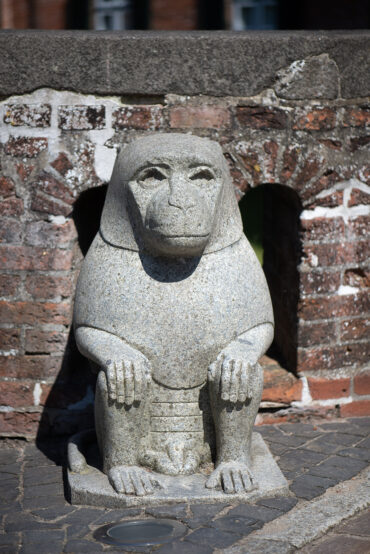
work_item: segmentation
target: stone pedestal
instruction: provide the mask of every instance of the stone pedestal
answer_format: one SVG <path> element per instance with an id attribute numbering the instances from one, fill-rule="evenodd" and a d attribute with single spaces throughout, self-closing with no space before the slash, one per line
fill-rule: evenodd
<path id="1" fill-rule="evenodd" d="M 75 450 L 69 453 L 69 461 L 72 468 L 77 458 L 82 459 L 81 454 L 87 457 L 87 464 L 79 473 L 68 470 L 68 484 L 70 489 L 71 503 L 79 505 L 89 505 L 110 508 L 118 508 L 142 506 L 158 506 L 166 504 L 187 503 L 247 503 L 258 498 L 277 495 L 289 494 L 288 484 L 262 437 L 259 433 L 253 433 L 252 440 L 252 462 L 251 469 L 258 484 L 257 488 L 247 493 L 227 494 L 220 490 L 206 489 L 205 484 L 209 472 L 199 473 L 187 476 L 171 476 L 160 474 L 155 474 L 163 487 L 156 489 L 152 495 L 142 496 L 119 494 L 111 486 L 106 475 L 99 469 L 100 463 L 96 442 L 86 448 L 86 453 Z M 79 443 L 77 436 L 73 441 L 74 446 Z"/>

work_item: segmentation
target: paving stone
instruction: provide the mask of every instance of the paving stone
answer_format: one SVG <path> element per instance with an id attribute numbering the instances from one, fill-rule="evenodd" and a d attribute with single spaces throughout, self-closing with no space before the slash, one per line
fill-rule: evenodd
<path id="1" fill-rule="evenodd" d="M 354 417 L 352 418 L 348 418 L 347 421 L 354 424 L 359 427 L 361 427 L 367 429 L 368 434 L 369 433 L 370 423 L 370 417 L 360 417 L 358 418 Z"/>
<path id="2" fill-rule="evenodd" d="M 99 525 L 103 525 L 111 523 L 115 523 L 124 519 L 137 516 L 141 514 L 143 510 L 140 508 L 126 508 L 128 509 L 116 510 L 111 510 L 105 511 L 94 521 L 94 525 L 98 526 Z"/>
<path id="3" fill-rule="evenodd" d="M 210 519 L 220 512 L 226 507 L 229 505 L 225 503 L 226 504 L 206 504 L 190 505 L 190 509 L 194 516 L 198 517 L 201 516 L 206 516 L 210 518 Z"/>
<path id="4" fill-rule="evenodd" d="M 102 515 L 102 511 L 97 508 L 79 508 L 74 512 L 70 514 L 64 519 L 64 523 L 70 523 L 74 525 L 83 525 L 87 526 L 90 524 L 95 523 L 98 518 Z"/>
<path id="5" fill-rule="evenodd" d="M 0 547 L 5 547 L 14 548 L 19 544 L 20 540 L 20 535 L 21 534 L 13 532 L 15 533 L 0 533 Z"/>
<path id="6" fill-rule="evenodd" d="M 62 492 L 60 490 L 59 494 L 55 494 L 51 496 L 36 497 L 26 498 L 23 501 L 23 508 L 26 510 L 31 510 L 41 508 L 53 507 L 69 505 L 66 501 Z"/>
<path id="7" fill-rule="evenodd" d="M 255 539 L 251 538 L 246 541 L 243 541 L 243 545 L 239 546 L 237 544 L 233 546 L 228 550 L 228 554 L 290 554 L 294 552 L 297 552 L 296 549 L 287 542 L 283 541 L 279 541 L 263 539 Z"/>
<path id="8" fill-rule="evenodd" d="M 195 552 L 194 544 L 187 542 L 181 542 L 177 541 L 164 545 L 158 549 L 155 550 L 156 553 L 165 554 L 211 554 L 214 549 L 208 546 L 204 545 L 197 544 Z"/>
<path id="9" fill-rule="evenodd" d="M 65 531 L 61 529 L 53 529 L 49 527 L 46 529 L 40 529 L 26 530 L 22 532 L 23 538 L 23 544 L 37 543 L 40 544 L 48 544 L 50 549 L 54 541 L 64 541 Z"/>
<path id="10" fill-rule="evenodd" d="M 50 536 L 50 542 L 38 543 L 37 542 L 33 543 L 24 543 L 19 551 L 19 554 L 51 554 L 51 552 L 55 554 L 59 553 L 63 551 L 63 541 L 53 541 Z"/>
<path id="11" fill-rule="evenodd" d="M 298 469 L 291 471 L 281 468 L 284 475 L 288 481 L 291 481 L 302 475 L 305 470 Z"/>
<path id="12" fill-rule="evenodd" d="M 33 468 L 25 469 L 24 474 L 24 482 L 25 486 L 35 485 L 37 483 L 41 484 L 59 483 L 62 489 L 63 485 L 63 476 L 61 468 L 57 466 L 47 466 L 40 472 L 39 468 Z"/>
<path id="13" fill-rule="evenodd" d="M 208 546 L 208 547 L 221 549 L 227 547 L 231 545 L 238 540 L 238 536 L 233 533 L 229 533 L 213 528 L 204 528 L 195 530 L 185 537 L 184 541 L 190 542 L 196 545 Z M 196 551 L 194 549 L 194 554 Z"/>
<path id="14" fill-rule="evenodd" d="M 273 497 L 271 498 L 266 498 L 261 500 L 257 502 L 257 504 L 276 509 L 284 513 L 292 509 L 297 503 L 297 499 L 293 497 Z"/>
<path id="15" fill-rule="evenodd" d="M 298 467 L 301 471 L 303 468 L 310 468 L 315 465 L 323 461 L 327 456 L 323 454 L 304 449 L 299 449 L 297 450 L 291 451 L 281 456 L 279 460 L 278 459 L 278 464 L 281 469 L 287 469 L 291 471 L 297 470 Z"/>
<path id="16" fill-rule="evenodd" d="M 99 552 L 103 551 L 103 546 L 96 542 L 92 542 L 84 540 L 71 540 L 66 543 L 64 548 L 64 552 L 69 553 L 78 553 L 89 552 L 87 553 L 92 554 L 95 552 Z"/>
<path id="17" fill-rule="evenodd" d="M 326 423 L 320 424 L 320 428 L 325 430 L 332 431 L 338 431 L 341 433 L 346 433 L 351 435 L 362 436 L 366 436 L 369 434 L 369 430 L 364 428 L 360 427 L 354 423 L 343 422 L 331 423 Z M 370 427 L 370 421 L 369 424 Z"/>
<path id="18" fill-rule="evenodd" d="M 361 448 L 370 449 L 370 437 L 367 437 L 367 438 L 357 443 L 359 444 L 355 445 L 359 448 Z"/>
<path id="19" fill-rule="evenodd" d="M 325 434 L 317 438 L 305 446 L 308 450 L 330 454 L 338 452 L 344 446 L 352 446 L 356 442 L 358 442 L 359 436 L 354 437 L 350 435 L 339 433 L 325 433 Z"/>
<path id="20" fill-rule="evenodd" d="M 285 433 L 292 434 L 298 436 L 310 438 L 314 438 L 314 437 L 322 434 L 322 431 L 317 427 L 310 424 L 298 423 L 291 423 L 287 424 L 283 424 L 278 427 Z"/>
<path id="21" fill-rule="evenodd" d="M 312 467 L 309 471 L 310 474 L 320 476 L 339 481 L 347 480 L 354 476 L 367 466 L 366 462 L 352 458 L 340 456 L 333 456 L 326 460 L 319 465 Z"/>
<path id="22" fill-rule="evenodd" d="M 217 519 L 210 523 L 210 527 L 214 528 L 220 531 L 231 533 L 234 533 L 238 535 L 245 536 L 253 531 L 262 527 L 264 522 L 256 519 L 252 517 L 245 517 L 241 515 L 228 513 L 230 514 L 223 517 Z"/>
<path id="23" fill-rule="evenodd" d="M 309 500 L 324 493 L 326 489 L 336 484 L 340 480 L 336 480 L 307 474 L 296 479 L 290 486 L 290 490 L 295 493 L 298 498 L 303 498 Z"/>
<path id="24" fill-rule="evenodd" d="M 22 451 L 11 448 L 3 448 L 0 452 L 0 471 L 2 470 L 1 466 L 4 465 L 15 464 L 21 456 L 21 452 Z"/>
<path id="25" fill-rule="evenodd" d="M 370 537 L 370 510 L 366 510 L 366 511 L 362 513 L 351 518 L 334 529 L 335 533 L 356 535 L 361 536 L 365 536 Z"/>
<path id="26" fill-rule="evenodd" d="M 146 508 L 145 513 L 154 517 L 159 518 L 180 519 L 187 516 L 187 504 L 180 504 L 178 505 L 166 506 L 162 506 Z"/>
<path id="27" fill-rule="evenodd" d="M 81 539 L 85 537 L 91 532 L 90 529 L 87 525 L 83 524 L 71 524 L 66 527 L 66 536 L 68 540 L 73 539 Z M 64 519 L 62 523 L 65 523 Z"/>
<path id="28" fill-rule="evenodd" d="M 370 449 L 353 447 L 351 448 L 347 448 L 340 450 L 337 454 L 340 456 L 346 456 L 354 458 L 365 461 L 370 462 Z"/>
<path id="29" fill-rule="evenodd" d="M 75 506 L 66 505 L 68 506 L 51 507 L 49 508 L 36 509 L 32 511 L 32 515 L 44 520 L 48 521 L 66 517 L 67 515 L 77 510 Z"/>
<path id="30" fill-rule="evenodd" d="M 282 512 L 276 509 L 264 506 L 258 505 L 252 505 L 244 504 L 235 507 L 228 512 L 227 516 L 237 517 L 241 516 L 242 517 L 249 518 L 261 521 L 265 523 L 274 519 L 282 514 Z"/>
<path id="31" fill-rule="evenodd" d="M 330 536 L 323 539 L 316 545 L 310 545 L 301 550 L 301 554 L 327 554 L 331 553 L 336 554 L 369 554 L 370 550 L 370 539 L 348 536 Z"/>
<path id="32" fill-rule="evenodd" d="M 19 463 L 14 463 L 10 464 L 5 464 L 1 466 L 1 474 L 7 474 L 14 475 L 18 476 L 21 472 L 21 464 Z"/>
<path id="33" fill-rule="evenodd" d="M 45 528 L 45 523 L 40 522 L 30 515 L 24 512 L 19 512 L 13 513 L 7 515 L 5 519 L 4 528 L 7 533 L 24 531 L 33 530 L 39 530 Z M 55 529 L 60 529 L 61 524 L 55 523 L 49 523 L 47 528 L 50 530 Z"/>
<path id="34" fill-rule="evenodd" d="M 36 486 L 34 482 L 32 486 L 26 486 L 25 484 L 24 491 L 24 499 L 34 498 L 39 497 L 46 497 L 50 498 L 54 495 L 59 495 L 63 494 L 63 483 L 53 483 L 44 485 L 44 484 L 37 485 Z"/>

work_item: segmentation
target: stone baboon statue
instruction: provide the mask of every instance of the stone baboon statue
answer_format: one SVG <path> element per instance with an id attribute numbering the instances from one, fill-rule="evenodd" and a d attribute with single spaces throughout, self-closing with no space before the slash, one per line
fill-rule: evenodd
<path id="1" fill-rule="evenodd" d="M 206 139 L 184 134 L 156 134 L 139 139 L 125 147 L 117 157 L 102 216 L 100 229 L 84 261 L 78 282 L 74 317 L 76 338 L 79 350 L 99 368 L 95 402 L 96 431 L 105 473 L 116 492 L 134 495 L 151 494 L 161 483 L 160 474 L 183 475 L 195 473 L 204 464 L 214 461 L 214 469 L 206 481 L 206 488 L 222 488 L 227 493 L 240 493 L 257 487 L 250 469 L 250 448 L 252 429 L 261 398 L 263 375 L 258 361 L 271 343 L 273 335 L 273 318 L 270 297 L 262 269 L 242 230 L 241 220 L 228 169 L 219 144 Z"/>

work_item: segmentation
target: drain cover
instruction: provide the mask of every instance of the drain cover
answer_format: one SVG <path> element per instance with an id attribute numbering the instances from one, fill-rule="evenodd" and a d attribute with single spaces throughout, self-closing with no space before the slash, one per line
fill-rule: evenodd
<path id="1" fill-rule="evenodd" d="M 176 538 L 182 537 L 186 532 L 187 528 L 181 523 L 177 521 L 166 519 L 148 519 L 144 520 L 132 520 L 103 526 L 96 530 L 94 534 L 95 539 L 104 543 L 119 546 L 145 546 L 156 545 L 170 542 Z"/>

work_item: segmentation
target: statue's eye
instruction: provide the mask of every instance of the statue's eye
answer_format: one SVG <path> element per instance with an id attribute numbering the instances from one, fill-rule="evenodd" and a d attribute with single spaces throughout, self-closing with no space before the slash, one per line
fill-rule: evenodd
<path id="1" fill-rule="evenodd" d="M 190 180 L 196 181 L 201 180 L 206 181 L 210 181 L 214 179 L 215 177 L 213 173 L 210 169 L 206 168 L 203 168 L 198 170 L 190 176 Z"/>
<path id="2" fill-rule="evenodd" d="M 154 184 L 159 181 L 162 181 L 168 178 L 167 177 L 160 169 L 156 168 L 149 168 L 142 173 L 139 178 L 139 181 L 147 185 Z"/>

